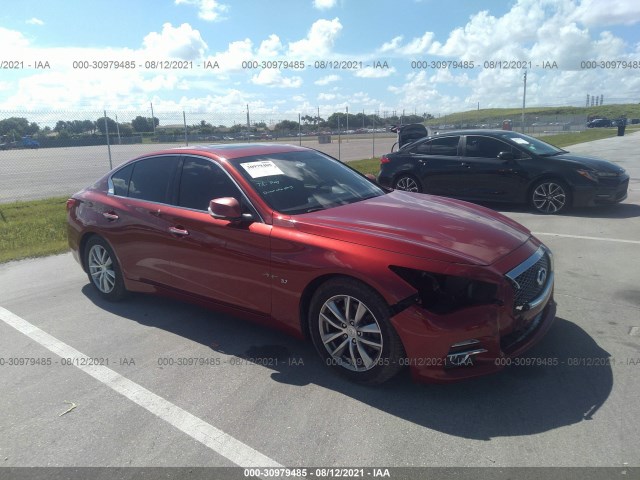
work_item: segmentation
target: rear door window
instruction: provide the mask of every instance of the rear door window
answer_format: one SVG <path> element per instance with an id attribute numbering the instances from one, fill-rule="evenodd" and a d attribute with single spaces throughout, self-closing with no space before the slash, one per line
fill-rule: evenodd
<path id="1" fill-rule="evenodd" d="M 128 192 L 129 197 L 153 202 L 169 204 L 172 203 L 173 182 L 179 161 L 179 156 L 168 155 L 148 158 L 135 162 L 129 185 Z"/>
<path id="2" fill-rule="evenodd" d="M 417 146 L 414 151 L 419 154 L 443 156 L 458 156 L 458 147 L 460 136 L 447 136 L 445 137 L 441 137 L 435 138 Z"/>
<path id="3" fill-rule="evenodd" d="M 133 169 L 133 164 L 130 164 L 125 167 L 119 170 L 112 175 L 111 180 L 113 187 L 113 194 L 120 196 L 127 196 L 131 176 Z"/>

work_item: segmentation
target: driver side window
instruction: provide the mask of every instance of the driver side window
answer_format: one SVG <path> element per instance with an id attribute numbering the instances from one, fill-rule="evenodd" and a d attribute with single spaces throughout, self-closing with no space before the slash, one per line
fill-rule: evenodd
<path id="1" fill-rule="evenodd" d="M 231 197 L 236 198 L 242 204 L 242 197 L 237 187 L 220 166 L 216 165 L 212 161 L 200 158 L 192 157 L 186 157 L 184 161 L 180 179 L 178 198 L 178 206 L 199 210 L 207 210 L 211 199 L 225 197 Z"/>
<path id="2" fill-rule="evenodd" d="M 489 137 L 469 135 L 466 139 L 465 157 L 475 157 L 497 159 L 499 152 L 512 152 L 515 156 L 518 152 L 509 145 L 499 140 Z"/>

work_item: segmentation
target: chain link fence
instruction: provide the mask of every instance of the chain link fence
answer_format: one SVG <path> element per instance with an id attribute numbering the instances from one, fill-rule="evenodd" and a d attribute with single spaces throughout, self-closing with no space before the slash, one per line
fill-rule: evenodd
<path id="1" fill-rule="evenodd" d="M 397 139 L 388 129 L 392 124 L 425 122 L 425 116 L 397 114 L 393 112 L 324 112 L 319 110 L 288 115 L 244 111 L 235 113 L 154 112 L 151 105 L 147 111 L 10 112 L 0 110 L 0 203 L 69 195 L 90 184 L 114 167 L 136 156 L 166 148 L 198 144 L 260 142 L 288 143 L 317 149 L 346 162 L 377 157 L 389 152 Z M 537 136 L 584 129 L 588 118 L 580 115 L 530 115 L 511 118 L 503 118 L 500 113 L 491 114 L 489 110 L 448 115 L 448 124 L 432 117 L 426 121 L 431 133 L 463 128 L 502 128 L 508 123 L 512 129 Z"/>
<path id="2" fill-rule="evenodd" d="M 389 152 L 397 137 L 387 130 L 393 118 L 383 119 L 374 114 L 357 114 L 312 112 L 285 117 L 268 114 L 253 114 L 246 112 L 221 114 L 182 112 L 149 112 L 121 111 L 43 112 L 0 112 L 0 203 L 69 195 L 92 183 L 114 167 L 136 156 L 162 149 L 201 144 L 272 142 L 300 145 L 317 149 L 345 162 L 376 157 Z"/>

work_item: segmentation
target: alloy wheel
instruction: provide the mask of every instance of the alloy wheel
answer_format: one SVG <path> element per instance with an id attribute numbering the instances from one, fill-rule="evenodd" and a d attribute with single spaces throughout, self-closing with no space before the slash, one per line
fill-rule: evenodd
<path id="1" fill-rule="evenodd" d="M 113 261 L 109 253 L 102 245 L 96 244 L 91 247 L 88 257 L 89 274 L 95 286 L 103 293 L 108 294 L 114 290 L 116 279 L 116 273 L 113 265 Z"/>
<path id="2" fill-rule="evenodd" d="M 335 363 L 351 371 L 360 372 L 369 370 L 378 364 L 383 351 L 383 340 L 381 328 L 376 318 L 367 306 L 357 298 L 347 295 L 337 295 L 328 299 L 321 307 L 319 317 L 320 334 L 323 345 Z"/>
<path id="3" fill-rule="evenodd" d="M 400 190 L 419 193 L 420 191 L 419 187 L 416 181 L 412 178 L 407 176 L 402 176 L 404 177 L 399 178 L 396 184 L 395 188 Z"/>
<path id="4" fill-rule="evenodd" d="M 557 183 L 549 181 L 539 184 L 534 190 L 532 200 L 534 207 L 538 210 L 545 213 L 556 213 L 560 211 L 565 207 L 567 200 L 567 195 L 564 188 Z"/>

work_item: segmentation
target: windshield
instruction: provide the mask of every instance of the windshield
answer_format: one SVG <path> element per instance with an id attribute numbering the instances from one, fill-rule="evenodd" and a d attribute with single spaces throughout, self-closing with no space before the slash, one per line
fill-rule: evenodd
<path id="1" fill-rule="evenodd" d="M 249 181 L 255 190 L 271 208 L 282 213 L 295 215 L 352 203 L 385 194 L 383 190 L 364 177 L 339 162 L 313 150 L 259 155 L 231 160 L 236 169 Z"/>
<path id="2" fill-rule="evenodd" d="M 547 156 L 554 155 L 565 152 L 565 151 L 540 140 L 526 135 L 515 132 L 505 132 L 500 135 L 505 139 L 507 139 L 524 149 L 535 154 Z"/>

